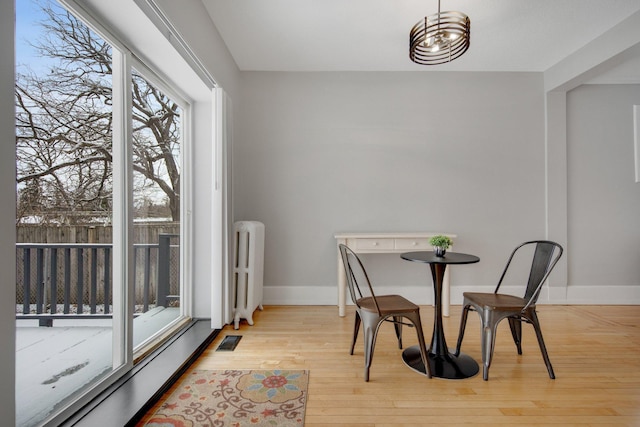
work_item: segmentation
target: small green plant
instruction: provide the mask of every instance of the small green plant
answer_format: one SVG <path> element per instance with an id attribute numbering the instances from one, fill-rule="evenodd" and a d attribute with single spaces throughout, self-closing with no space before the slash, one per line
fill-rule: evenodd
<path id="1" fill-rule="evenodd" d="M 429 242 L 432 246 L 436 247 L 440 247 L 446 250 L 453 243 L 451 239 L 449 237 L 442 235 L 437 235 L 430 238 Z"/>

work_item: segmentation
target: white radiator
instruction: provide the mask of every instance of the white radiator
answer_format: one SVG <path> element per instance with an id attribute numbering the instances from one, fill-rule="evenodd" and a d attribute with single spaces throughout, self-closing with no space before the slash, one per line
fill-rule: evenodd
<path id="1" fill-rule="evenodd" d="M 238 330 L 241 317 L 247 319 L 249 325 L 253 325 L 252 315 L 256 308 L 262 309 L 264 254 L 264 224 L 256 221 L 239 221 L 234 224 L 235 243 L 234 247 L 235 253 L 233 282 L 234 294 L 234 328 Z"/>

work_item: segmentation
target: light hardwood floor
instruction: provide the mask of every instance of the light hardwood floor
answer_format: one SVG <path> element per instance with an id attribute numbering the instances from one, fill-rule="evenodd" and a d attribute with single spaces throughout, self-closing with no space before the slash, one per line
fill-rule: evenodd
<path id="1" fill-rule="evenodd" d="M 402 361 L 391 324 L 383 325 L 379 334 L 368 383 L 363 381 L 363 344 L 361 331 L 354 356 L 348 355 L 354 319 L 353 307 L 348 307 L 346 317 L 338 317 L 336 307 L 318 306 L 268 306 L 254 314 L 254 327 L 242 322 L 239 331 L 229 325 L 190 369 L 253 369 L 264 368 L 309 369 L 310 375 L 305 423 L 307 427 L 334 426 L 378 427 L 465 425 L 538 426 L 542 425 L 583 426 L 640 426 L 640 306 L 541 306 L 538 310 L 547 347 L 556 375 L 555 381 L 549 378 L 531 325 L 523 325 L 523 356 L 518 356 L 505 320 L 498 329 L 496 346 L 488 382 L 483 381 L 481 372 L 473 378 L 462 380 L 429 379 L 409 369 Z M 478 314 L 470 313 L 462 350 L 480 362 L 480 331 Z M 443 319 L 448 346 L 452 349 L 456 343 L 461 307 L 452 305 L 450 317 Z M 243 335 L 234 352 L 214 351 L 225 335 Z M 423 306 L 421 312 L 427 343 L 431 338 L 433 307 Z M 414 329 L 405 328 L 403 335 L 405 347 L 417 343 Z"/>

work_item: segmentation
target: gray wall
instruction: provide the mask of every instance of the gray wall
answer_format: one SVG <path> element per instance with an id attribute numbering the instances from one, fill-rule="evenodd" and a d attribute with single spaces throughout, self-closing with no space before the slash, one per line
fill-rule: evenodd
<path id="1" fill-rule="evenodd" d="M 14 89 L 14 1 L 1 1 L 0 6 L 0 73 L 0 142 L 0 196 L 3 200 L 0 204 L 0 269 L 3 278 L 1 292 L 0 305 L 0 371 L 0 419 L 9 424 L 15 419 L 15 322 L 15 154 Z"/>
<path id="2" fill-rule="evenodd" d="M 640 85 L 583 85 L 567 93 L 568 210 L 569 217 L 568 226 L 569 245 L 568 260 L 569 286 L 636 286 L 640 285 L 640 184 L 634 181 L 633 114 L 633 105 L 640 105 Z"/>
<path id="3" fill-rule="evenodd" d="M 454 286 L 494 285 L 509 253 L 516 244 L 527 239 L 545 238 L 545 162 L 543 81 L 541 73 L 449 73 L 429 72 L 407 73 L 304 73 L 242 72 L 239 114 L 235 120 L 234 181 L 235 211 L 237 220 L 260 220 L 266 225 L 265 266 L 265 295 L 269 295 L 271 287 L 317 287 L 314 292 L 336 285 L 336 254 L 334 233 L 342 231 L 445 231 L 460 235 L 455 250 L 480 255 L 481 261 L 476 267 L 456 269 Z M 397 255 L 377 256 L 380 272 L 400 285 L 415 285 L 414 270 L 425 268 L 401 262 Z"/>

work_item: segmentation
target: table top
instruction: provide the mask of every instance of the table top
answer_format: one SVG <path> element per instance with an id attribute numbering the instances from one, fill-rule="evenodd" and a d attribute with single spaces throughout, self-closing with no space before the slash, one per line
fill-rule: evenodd
<path id="1" fill-rule="evenodd" d="M 437 257 L 433 251 L 418 251 L 416 252 L 401 253 L 401 258 L 410 261 L 420 262 L 432 264 L 470 264 L 479 262 L 479 257 L 473 255 L 455 252 L 446 252 L 443 257 Z"/>
<path id="2" fill-rule="evenodd" d="M 364 238 L 429 238 L 438 235 L 444 235 L 453 238 L 457 238 L 457 234 L 438 232 L 425 232 L 419 231 L 421 232 L 340 232 L 334 234 L 334 238 L 339 239 Z"/>

